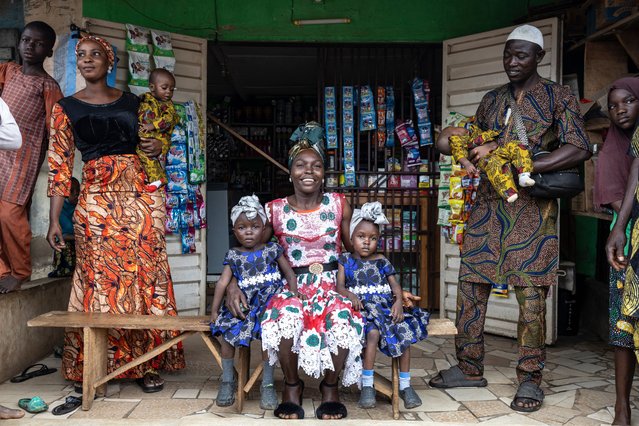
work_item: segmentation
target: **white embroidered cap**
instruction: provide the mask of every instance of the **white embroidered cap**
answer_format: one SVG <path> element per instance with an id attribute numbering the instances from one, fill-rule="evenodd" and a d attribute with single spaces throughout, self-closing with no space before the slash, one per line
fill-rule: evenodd
<path id="1" fill-rule="evenodd" d="M 544 48 L 543 37 L 541 31 L 537 28 L 531 25 L 525 24 L 514 29 L 509 35 L 506 41 L 513 40 L 521 40 L 530 42 L 538 45 L 542 49 Z"/>

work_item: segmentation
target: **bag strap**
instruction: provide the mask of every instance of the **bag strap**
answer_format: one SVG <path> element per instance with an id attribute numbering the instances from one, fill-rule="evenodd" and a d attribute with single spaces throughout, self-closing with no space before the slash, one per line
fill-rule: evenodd
<path id="1" fill-rule="evenodd" d="M 521 114 L 519 110 L 518 105 L 521 100 L 523 96 L 523 90 L 519 95 L 517 100 L 515 100 L 511 93 L 510 98 L 510 102 L 509 102 L 512 113 L 511 112 L 511 117 L 514 123 L 516 131 L 518 135 L 519 141 L 521 143 L 527 147 L 529 147 L 529 143 L 527 135 Z"/>

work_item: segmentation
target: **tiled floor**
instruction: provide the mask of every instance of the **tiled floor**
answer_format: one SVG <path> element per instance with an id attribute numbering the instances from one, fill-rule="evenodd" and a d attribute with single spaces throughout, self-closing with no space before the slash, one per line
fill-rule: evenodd
<path id="1" fill-rule="evenodd" d="M 488 335 L 486 339 L 487 348 L 485 376 L 489 383 L 488 388 L 440 390 L 430 388 L 426 382 L 438 369 L 447 367 L 454 362 L 453 340 L 435 337 L 414 346 L 412 364 L 413 384 L 424 402 L 420 408 L 402 411 L 402 420 L 447 424 L 476 423 L 510 425 L 596 425 L 610 423 L 614 396 L 614 376 L 613 353 L 607 345 L 600 341 L 583 337 L 561 337 L 558 344 L 549 348 L 543 386 L 546 396 L 543 408 L 538 412 L 526 415 L 514 412 L 508 407 L 515 392 L 514 373 L 516 344 L 515 340 Z M 53 416 L 50 412 L 27 416 L 19 423 L 46 424 L 68 417 L 67 422 L 79 424 L 111 424 L 115 423 L 148 424 L 204 424 L 212 421 L 221 422 L 246 423 L 253 420 L 274 422 L 272 411 L 265 412 L 259 408 L 258 394 L 254 392 L 246 403 L 243 414 L 236 413 L 233 407 L 221 408 L 215 405 L 220 370 L 199 338 L 191 338 L 185 342 L 188 367 L 179 373 L 164 375 L 166 382 L 164 391 L 147 395 L 132 381 L 116 381 L 108 386 L 107 398 L 98 398 L 89 412 L 79 411 L 67 416 Z M 65 396 L 73 393 L 73 388 L 56 373 L 17 384 L 7 382 L 0 385 L 0 404 L 15 408 L 18 398 L 39 395 L 53 407 L 62 402 Z M 376 424 L 392 424 L 391 408 L 387 400 L 380 396 L 376 409 L 365 410 L 357 407 L 358 392 L 356 388 L 342 389 L 342 398 L 349 410 L 348 419 L 340 424 L 347 424 L 374 420 Z M 313 417 L 314 408 L 319 404 L 320 396 L 315 379 L 305 378 L 306 386 L 303 405 L 308 419 Z M 389 359 L 378 354 L 378 372 L 390 376 Z M 639 380 L 632 391 L 632 407 L 639 409 Z M 42 361 L 51 367 L 60 367 L 60 359 L 47 358 Z M 254 346 L 253 365 L 259 361 L 258 345 Z M 280 371 L 276 375 L 278 389 L 282 386 L 282 377 Z M 635 424 L 639 424 L 639 410 L 633 413 Z"/>

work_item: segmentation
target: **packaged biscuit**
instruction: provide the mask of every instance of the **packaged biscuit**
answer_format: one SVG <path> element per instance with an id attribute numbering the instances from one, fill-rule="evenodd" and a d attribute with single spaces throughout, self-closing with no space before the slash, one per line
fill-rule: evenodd
<path id="1" fill-rule="evenodd" d="M 174 57 L 170 33 L 162 31 L 155 30 L 151 29 L 151 37 L 152 43 L 154 47 L 153 54 L 154 56 Z"/>
<path id="2" fill-rule="evenodd" d="M 131 24 L 125 24 L 126 30 L 126 50 L 130 52 L 135 52 L 150 53 L 148 42 L 149 34 L 149 30 L 143 27 Z"/>

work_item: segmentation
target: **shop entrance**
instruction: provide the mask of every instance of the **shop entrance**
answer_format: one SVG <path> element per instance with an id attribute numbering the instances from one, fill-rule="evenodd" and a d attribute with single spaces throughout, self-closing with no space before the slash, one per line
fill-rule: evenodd
<path id="1" fill-rule="evenodd" d="M 432 146 L 417 143 L 416 150 L 403 147 L 394 133 L 394 126 L 410 119 L 417 130 L 427 119 L 431 126 L 441 122 L 441 45 L 418 44 L 382 45 L 211 44 L 209 48 L 208 101 L 210 114 L 223 124 L 217 124 L 209 115 L 208 166 L 208 188 L 209 228 L 207 244 L 207 271 L 211 282 L 221 271 L 224 254 L 233 243 L 228 211 L 243 196 L 255 193 L 263 202 L 293 194 L 287 173 L 230 133 L 235 132 L 262 150 L 269 157 L 285 167 L 290 135 L 300 123 L 311 120 L 326 124 L 327 115 L 334 114 L 337 147 L 328 150 L 329 158 L 326 175 L 326 191 L 344 192 L 352 206 L 357 207 L 368 201 L 381 201 L 391 224 L 383 230 L 380 250 L 394 263 L 403 287 L 422 297 L 421 306 L 436 310 L 439 303 L 439 233 L 436 210 L 438 169 L 438 158 Z M 353 151 L 344 150 L 344 126 L 349 124 L 344 112 L 344 89 L 353 87 Z M 364 130 L 360 105 L 366 85 L 370 89 L 375 107 L 373 118 L 380 123 L 375 130 Z M 413 86 L 416 77 L 423 82 L 428 94 L 428 116 L 417 116 Z M 325 100 L 332 89 L 335 94 L 335 110 Z M 393 121 L 389 121 L 387 110 L 393 108 Z M 394 97 L 394 104 L 389 108 L 388 97 Z M 389 134 L 394 136 L 394 144 L 388 141 Z"/>

